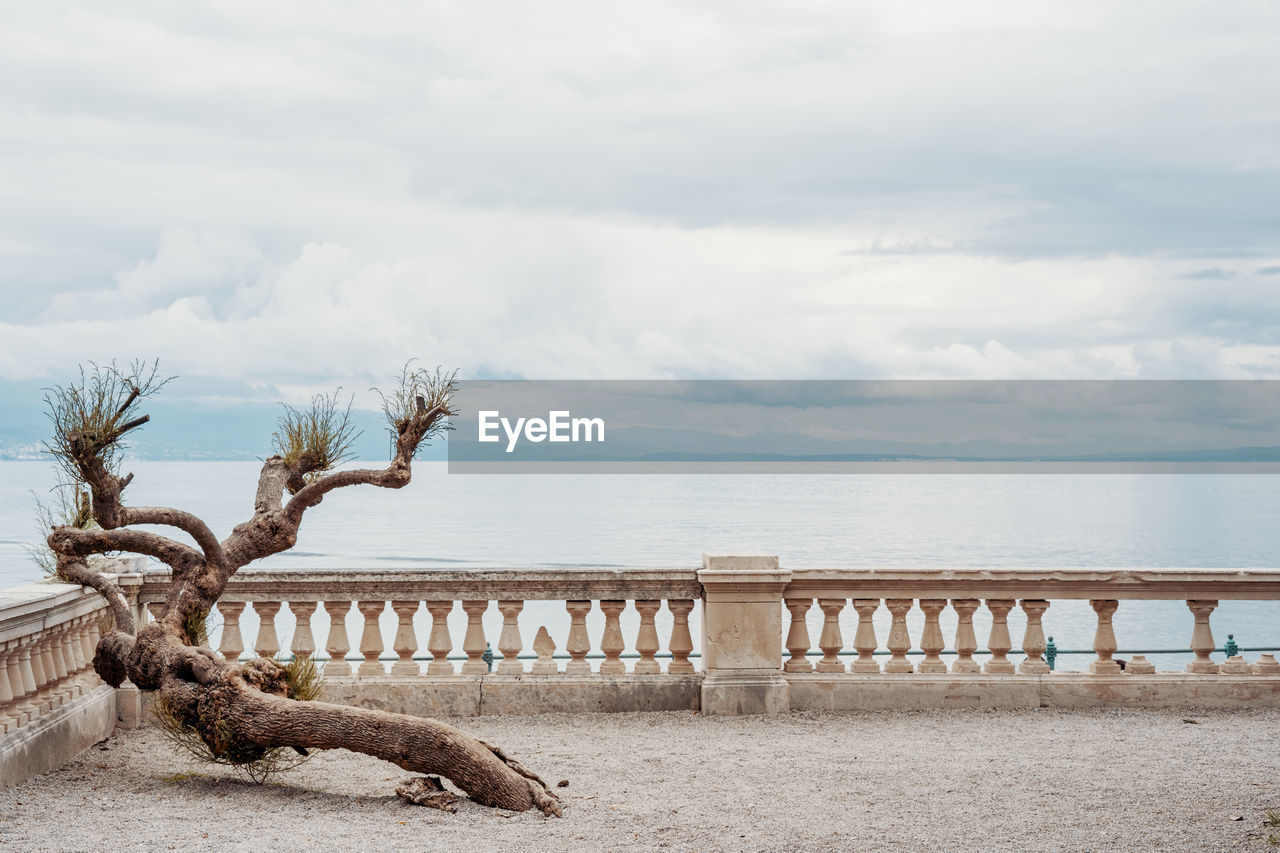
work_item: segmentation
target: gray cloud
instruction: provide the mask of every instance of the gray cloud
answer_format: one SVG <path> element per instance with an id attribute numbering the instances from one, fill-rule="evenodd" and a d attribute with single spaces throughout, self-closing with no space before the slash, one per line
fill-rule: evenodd
<path id="1" fill-rule="evenodd" d="M 898 7 L 657 3 L 609 9 L 585 3 L 511 8 L 496 16 L 481 6 L 365 9 L 338 4 L 243 9 L 43 3 L 10 11 L 0 34 L 0 118 L 0 378 L 55 377 L 79 360 L 158 353 L 183 374 L 296 396 L 338 382 L 362 389 L 414 353 L 460 366 L 472 376 L 749 377 L 1280 375 L 1280 302 L 1251 277 L 1279 269 L 1277 119 L 1267 110 L 1280 70 L 1270 39 L 1280 13 L 1267 7 L 1213 9 L 1190 3 L 1011 10 L 1005 5 Z"/>

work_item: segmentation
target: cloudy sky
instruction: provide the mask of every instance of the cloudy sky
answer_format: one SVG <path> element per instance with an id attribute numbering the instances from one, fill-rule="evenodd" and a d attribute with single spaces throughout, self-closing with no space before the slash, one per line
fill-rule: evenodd
<path id="1" fill-rule="evenodd" d="M 65 378 L 76 362 L 158 356 L 181 380 L 174 393 L 232 401 L 289 399 L 338 384 L 363 390 L 414 355 L 474 377 L 585 378 L 967 378 L 1280 377 L 1280 9 L 1270 4 L 744 3 L 119 3 L 3 3 L 0 29 L 0 388 L 25 389 Z"/>

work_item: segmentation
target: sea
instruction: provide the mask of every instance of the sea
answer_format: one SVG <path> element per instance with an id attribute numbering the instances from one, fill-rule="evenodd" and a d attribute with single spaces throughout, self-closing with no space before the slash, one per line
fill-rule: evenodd
<path id="1" fill-rule="evenodd" d="M 449 474 L 443 461 L 416 464 L 412 483 L 401 491 L 359 486 L 333 493 L 307 514 L 295 549 L 242 569 L 309 570 L 504 567 L 539 569 L 590 566 L 698 566 L 702 552 L 773 554 L 788 568 L 903 566 L 938 567 L 1280 567 L 1280 476 L 1254 474 Z M 134 505 L 160 504 L 181 507 L 202 516 L 220 536 L 251 515 L 259 462 L 131 461 L 124 467 L 136 475 L 125 496 Z M 24 549 L 41 541 L 34 506 L 59 479 L 48 462 L 0 461 L 0 589 L 40 579 L 40 569 Z M 1179 669 L 1187 660 L 1193 618 L 1183 602 L 1122 602 L 1113 622 L 1121 650 L 1168 650 L 1152 657 L 1161 669 Z M 1229 633 L 1245 649 L 1280 648 L 1280 602 L 1223 602 L 1212 616 L 1215 638 L 1221 646 Z M 1086 669 L 1097 619 L 1086 602 L 1054 601 L 1042 621 L 1060 650 L 1058 669 Z M 539 625 L 545 623 L 562 648 L 569 624 L 562 605 L 530 602 L 521 617 L 526 650 Z M 484 618 L 487 635 L 495 646 L 501 620 L 493 606 Z M 852 639 L 856 615 L 847 607 L 841 621 L 846 647 Z M 624 636 L 633 641 L 638 618 L 630 607 L 623 617 Z M 449 623 L 459 647 L 466 619 L 457 608 Z M 596 608 L 587 625 L 597 643 L 604 618 Z M 389 649 L 395 619 L 389 607 L 381 622 Z M 875 624 L 883 645 L 890 615 L 881 607 Z M 923 617 L 916 608 L 907 624 L 917 644 Z M 321 610 L 312 626 L 322 646 L 328 621 Z M 243 631 L 248 646 L 256 630 L 253 614 L 246 609 Z M 815 647 L 822 620 L 816 606 L 808 617 Z M 1016 609 L 1009 621 L 1016 647 L 1024 624 Z M 279 634 L 287 649 L 292 622 L 282 611 Z M 949 607 L 942 621 L 950 645 L 955 626 Z M 989 623 L 980 609 L 976 622 L 981 646 Z M 360 636 L 357 612 L 347 620 L 352 641 Z M 418 612 L 418 634 L 425 641 L 425 612 Z M 668 617 L 658 619 L 664 642 Z"/>

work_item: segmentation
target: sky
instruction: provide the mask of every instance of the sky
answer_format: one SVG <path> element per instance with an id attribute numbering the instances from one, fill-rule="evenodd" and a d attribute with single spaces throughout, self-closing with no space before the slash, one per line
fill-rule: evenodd
<path id="1" fill-rule="evenodd" d="M 631 379 L 636 378 L 1280 378 L 1280 7 L 1262 3 L 539 3 L 121 3 L 0 3 L 0 401 L 10 425 L 39 419 L 33 388 L 68 380 L 79 362 L 155 358 L 178 379 L 167 396 L 225 410 L 290 401 L 340 385 L 356 393 L 358 407 L 411 356 L 473 378 Z"/>

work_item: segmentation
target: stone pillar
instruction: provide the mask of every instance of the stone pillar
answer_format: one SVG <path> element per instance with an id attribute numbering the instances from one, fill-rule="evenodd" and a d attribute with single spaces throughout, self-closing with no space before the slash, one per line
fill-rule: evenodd
<path id="1" fill-rule="evenodd" d="M 703 554 L 703 567 L 697 574 L 703 589 L 702 647 L 704 678 L 701 690 L 701 709 L 703 714 L 723 714 L 784 713 L 790 710 L 789 684 L 782 675 L 782 633 L 781 618 L 783 591 L 790 579 L 791 571 L 779 569 L 777 556 L 744 556 Z"/>
<path id="2" fill-rule="evenodd" d="M 253 603 L 252 607 L 259 618 L 259 629 L 255 643 L 255 652 L 259 657 L 274 660 L 280 650 L 280 646 L 275 623 L 275 619 L 283 603 L 276 601 L 268 602 L 262 601 Z"/>
<path id="3" fill-rule="evenodd" d="M 921 637 L 921 648 L 926 656 L 917 669 L 921 673 L 947 673 L 947 664 L 939 657 L 945 646 L 940 624 L 940 614 L 947 604 L 946 599 L 920 599 L 920 606 L 925 615 L 925 622 Z"/>
<path id="4" fill-rule="evenodd" d="M 601 641 L 601 649 L 605 658 L 598 669 L 601 675 L 625 675 L 626 668 L 620 657 L 625 648 L 624 640 L 620 627 L 620 615 L 626 607 L 626 601 L 602 600 L 599 605 L 605 616 L 605 624 Z"/>
<path id="5" fill-rule="evenodd" d="M 1123 670 L 1112 658 L 1117 648 L 1117 643 L 1112 624 L 1112 617 L 1118 607 L 1118 600 L 1091 600 L 1090 604 L 1097 615 L 1097 626 L 1093 646 L 1098 658 L 1090 663 L 1090 672 L 1094 674 L 1120 674 Z"/>
<path id="6" fill-rule="evenodd" d="M 880 666 L 873 657 L 878 645 L 873 622 L 874 614 L 880 603 L 879 599 L 853 599 L 852 604 L 858 615 L 858 621 L 855 633 L 854 646 L 858 653 L 858 657 L 852 664 L 852 672 L 862 674 L 877 674 L 881 671 Z"/>
<path id="7" fill-rule="evenodd" d="M 590 644 L 585 619 L 592 606 L 591 600 L 585 601 L 566 601 L 566 608 L 571 618 L 571 622 L 566 649 L 572 658 L 565 666 L 565 674 L 572 675 L 591 674 L 591 669 L 586 657 L 590 650 Z"/>
<path id="8" fill-rule="evenodd" d="M 668 674 L 691 674 L 696 670 L 688 658 L 693 649 L 692 639 L 688 623 L 688 618 L 694 606 L 693 600 L 667 600 L 667 606 L 673 617 L 673 623 L 668 645 L 668 649 L 673 657 L 667 668 Z"/>
<path id="9" fill-rule="evenodd" d="M 483 658 L 487 648 L 482 621 L 482 617 L 490 602 L 486 600 L 462 600 L 462 607 L 468 618 L 468 624 L 464 635 L 463 650 L 469 658 L 461 666 L 461 673 L 465 675 L 483 675 L 488 673 L 488 665 Z"/>
<path id="10" fill-rule="evenodd" d="M 1188 600 L 1187 605 L 1194 615 L 1195 620 L 1190 647 L 1197 657 L 1185 667 L 1188 672 L 1200 674 L 1215 674 L 1219 672 L 1219 666 L 1212 662 L 1210 655 L 1214 650 L 1215 646 L 1210 626 L 1210 615 L 1219 603 L 1215 600 Z"/>
<path id="11" fill-rule="evenodd" d="M 0 641 L 0 734 L 5 734 L 14 730 L 21 724 L 20 717 L 12 712 L 9 706 L 14 703 L 15 697 L 9 683 L 7 662 L 10 655 L 10 644 Z"/>
<path id="12" fill-rule="evenodd" d="M 891 651 L 890 660 L 885 664 L 884 672 L 888 674 L 909 674 L 914 672 L 914 668 L 907 657 L 910 647 L 910 640 L 905 618 L 913 604 L 913 599 L 886 599 L 886 605 L 892 616 L 891 625 L 886 647 Z"/>
<path id="13" fill-rule="evenodd" d="M 299 602 L 291 601 L 288 606 L 295 619 L 295 629 L 291 646 L 294 658 L 299 660 L 311 658 L 315 651 L 315 644 L 311 621 L 317 606 L 317 602 Z"/>
<path id="14" fill-rule="evenodd" d="M 847 671 L 845 665 L 839 658 L 839 653 L 843 648 L 843 640 L 839 622 L 839 617 L 847 600 L 841 599 L 820 598 L 818 604 L 824 615 L 824 621 L 819 640 L 819 647 L 824 654 L 816 667 L 816 671 L 824 673 L 843 673 Z"/>
<path id="15" fill-rule="evenodd" d="M 639 675 L 661 673 L 661 667 L 656 658 L 656 654 L 659 649 L 659 641 L 655 623 L 655 616 L 661 605 L 660 600 L 636 600 L 634 604 L 640 616 L 640 623 L 636 643 L 636 650 L 640 658 L 634 666 L 633 673 Z"/>
<path id="16" fill-rule="evenodd" d="M 240 625 L 240 618 L 245 606 L 245 602 L 230 602 L 218 601 L 217 607 L 223 619 L 223 626 L 219 650 L 227 664 L 237 664 L 244 649 Z"/>
<path id="17" fill-rule="evenodd" d="M 351 601 L 325 601 L 323 606 L 331 621 L 326 642 L 326 649 L 330 658 L 324 666 L 324 675 L 329 676 L 348 676 L 352 675 L 351 666 L 346 660 L 346 654 L 351 650 L 346 625 L 346 618 L 351 608 Z"/>
<path id="18" fill-rule="evenodd" d="M 992 657 L 985 665 L 985 673 L 990 674 L 1013 674 L 1016 668 L 1007 658 L 1008 652 L 1013 649 L 1007 623 L 1007 617 L 1014 605 L 1014 600 L 996 600 L 988 599 L 985 604 L 992 615 L 992 625 L 988 645 Z"/>
<path id="19" fill-rule="evenodd" d="M 357 676 L 374 676 L 387 674 L 384 666 L 379 659 L 383 649 L 383 641 L 379 623 L 379 618 L 386 606 L 386 602 L 382 600 L 358 601 L 357 606 L 364 618 L 364 625 L 360 642 L 360 651 L 365 659 L 358 665 Z"/>
<path id="20" fill-rule="evenodd" d="M 981 603 L 976 599 L 952 599 L 951 604 L 958 617 L 955 642 L 957 657 L 951 668 L 952 673 L 961 674 L 972 674 L 981 672 L 981 667 L 972 657 L 978 647 L 973 626 L 973 615 Z"/>
<path id="21" fill-rule="evenodd" d="M 523 665 L 519 660 L 519 655 L 522 649 L 522 640 L 519 629 L 518 618 L 524 606 L 523 600 L 499 600 L 498 608 L 503 617 L 503 625 L 499 638 L 498 645 L 502 658 L 495 670 L 498 674 L 507 675 L 523 674 Z"/>
<path id="22" fill-rule="evenodd" d="M 397 617 L 397 629 L 393 642 L 393 648 L 399 660 L 392 664 L 391 671 L 392 676 L 416 676 L 420 674 L 419 665 L 413 661 L 413 654 L 418 648 L 413 623 L 414 615 L 419 607 L 419 601 L 393 600 L 391 606 Z"/>
<path id="23" fill-rule="evenodd" d="M 448 617 L 454 606 L 454 601 L 427 601 L 425 605 L 432 618 L 432 623 L 428 640 L 428 650 L 433 657 L 427 667 L 427 675 L 454 676 L 454 664 L 447 659 L 452 647 L 452 641 L 448 626 Z"/>
<path id="24" fill-rule="evenodd" d="M 1048 664 L 1042 657 L 1046 647 L 1046 643 L 1042 625 L 1042 614 L 1051 606 L 1048 600 L 1030 600 L 1024 599 L 1019 603 L 1027 618 L 1027 622 L 1022 645 L 1026 658 L 1019 666 L 1019 671 L 1024 674 L 1044 674 L 1050 671 Z"/>
<path id="25" fill-rule="evenodd" d="M 784 665 L 784 671 L 791 673 L 807 673 L 813 671 L 813 665 L 807 659 L 807 654 L 811 647 L 811 641 L 806 620 L 808 611 L 812 608 L 813 598 L 787 598 L 784 603 L 790 615 L 790 624 L 786 639 L 786 647 L 790 656 Z"/>

